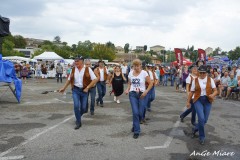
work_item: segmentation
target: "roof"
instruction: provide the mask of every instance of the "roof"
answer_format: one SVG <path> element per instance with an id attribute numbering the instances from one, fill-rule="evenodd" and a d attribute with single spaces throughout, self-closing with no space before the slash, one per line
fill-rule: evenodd
<path id="1" fill-rule="evenodd" d="M 156 45 L 149 48 L 159 47 L 164 48 L 166 47 L 160 45 Z"/>
<path id="2" fill-rule="evenodd" d="M 58 60 L 65 59 L 63 58 L 54 52 L 43 52 L 43 53 L 39 55 L 34 57 L 33 59 L 37 59 L 48 60 Z"/>

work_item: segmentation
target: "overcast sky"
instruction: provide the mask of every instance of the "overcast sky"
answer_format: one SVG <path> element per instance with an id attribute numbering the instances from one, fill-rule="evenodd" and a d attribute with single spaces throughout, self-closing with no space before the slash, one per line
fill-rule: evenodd
<path id="1" fill-rule="evenodd" d="M 0 15 L 11 19 L 10 30 L 14 36 L 19 34 L 25 37 L 52 40 L 56 35 L 60 36 L 62 41 L 66 41 L 69 45 L 76 44 L 80 41 L 90 40 L 92 42 L 96 42 L 105 43 L 109 41 L 113 42 L 117 46 L 124 46 L 125 43 L 129 43 L 133 50 L 138 45 L 147 45 L 149 47 L 155 45 L 161 45 L 172 50 L 178 47 L 185 48 L 189 45 L 194 45 L 195 49 L 200 48 L 206 49 L 208 47 L 214 48 L 219 47 L 225 51 L 231 50 L 240 45 L 240 1 L 238 0 L 142 0 L 50 0 L 1 0 L 0 7 Z"/>

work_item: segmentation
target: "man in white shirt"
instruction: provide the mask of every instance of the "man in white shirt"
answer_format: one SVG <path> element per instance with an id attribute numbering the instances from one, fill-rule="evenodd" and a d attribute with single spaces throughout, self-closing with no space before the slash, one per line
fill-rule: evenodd
<path id="1" fill-rule="evenodd" d="M 82 57 L 78 57 L 76 58 L 75 59 L 75 66 L 72 70 L 70 75 L 67 80 L 64 86 L 64 87 L 59 90 L 60 93 L 63 93 L 68 86 L 70 84 L 71 84 L 72 90 L 72 94 L 74 105 L 74 111 L 76 119 L 76 125 L 75 129 L 79 129 L 80 128 L 82 124 L 81 121 L 81 117 L 86 111 L 86 109 L 88 94 L 89 89 L 94 86 L 95 83 L 96 85 L 97 79 L 94 73 L 90 67 L 84 67 L 84 58 Z"/>
<path id="2" fill-rule="evenodd" d="M 104 61 L 101 60 L 97 63 L 99 63 L 99 67 L 96 68 L 96 72 L 94 72 L 98 74 L 99 79 L 97 83 L 98 97 L 96 100 L 97 106 L 98 106 L 100 102 L 100 107 L 103 107 L 103 97 L 105 96 L 106 92 L 106 83 L 108 83 L 109 78 L 109 74 L 108 70 L 105 66 Z"/>
<path id="3" fill-rule="evenodd" d="M 122 72 L 127 80 L 128 83 L 128 75 L 127 77 L 128 73 L 128 67 L 126 63 L 124 62 L 122 66 L 121 67 Z"/>

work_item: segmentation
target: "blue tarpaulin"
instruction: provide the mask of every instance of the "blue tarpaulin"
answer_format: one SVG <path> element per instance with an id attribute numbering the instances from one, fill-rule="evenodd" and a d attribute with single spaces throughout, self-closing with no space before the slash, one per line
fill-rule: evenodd
<path id="1" fill-rule="evenodd" d="M 11 84 L 13 82 L 14 82 L 15 88 L 15 95 L 19 103 L 20 103 L 21 98 L 22 86 L 22 82 L 21 80 L 17 78 L 14 67 L 13 63 L 7 60 L 2 60 L 2 56 L 0 53 L 0 82 L 3 82 Z"/>

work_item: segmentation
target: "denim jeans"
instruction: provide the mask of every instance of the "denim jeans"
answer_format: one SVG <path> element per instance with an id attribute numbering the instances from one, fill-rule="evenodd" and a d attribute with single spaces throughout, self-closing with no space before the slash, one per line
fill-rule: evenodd
<path id="1" fill-rule="evenodd" d="M 185 118 L 188 114 L 192 112 L 191 122 L 193 126 L 194 125 L 195 127 L 196 123 L 196 112 L 193 101 L 191 99 L 191 108 L 185 110 L 180 116 L 181 118 Z"/>
<path id="2" fill-rule="evenodd" d="M 60 76 L 60 80 L 62 84 L 62 73 L 57 73 L 57 82 L 59 82 L 59 78 Z"/>
<path id="3" fill-rule="evenodd" d="M 86 107 L 88 95 L 88 93 L 83 92 L 83 89 L 82 88 L 74 87 L 72 91 L 72 95 L 74 104 L 74 111 L 76 119 L 76 123 L 81 123 L 81 117 L 84 113 L 86 111 Z"/>
<path id="4" fill-rule="evenodd" d="M 174 86 L 175 79 L 175 75 L 171 75 L 171 86 Z"/>
<path id="5" fill-rule="evenodd" d="M 163 77 L 165 76 L 161 75 L 160 74 L 159 81 L 161 86 L 163 83 Z"/>
<path id="6" fill-rule="evenodd" d="M 147 103 L 147 108 L 150 109 L 151 107 L 151 103 L 155 98 L 155 87 L 153 86 L 149 92 L 149 95 Z"/>
<path id="7" fill-rule="evenodd" d="M 205 139 L 205 135 L 204 126 L 207 122 L 211 109 L 211 104 L 207 98 L 207 96 L 201 96 L 194 104 L 195 109 L 198 117 L 198 124 L 196 124 L 195 128 L 196 132 L 198 129 L 199 133 L 199 138 L 200 140 L 204 140 Z"/>
<path id="8" fill-rule="evenodd" d="M 101 103 L 99 104 L 103 104 L 103 97 L 105 96 L 106 92 L 106 85 L 105 81 L 99 81 L 97 84 L 98 96 L 97 101 Z"/>
<path id="9" fill-rule="evenodd" d="M 90 94 L 90 101 L 91 99 L 90 106 L 90 112 L 94 112 L 95 101 L 96 93 L 96 86 L 92 87 L 90 90 L 89 88 L 88 97 L 89 97 Z M 86 113 L 88 110 L 88 105 L 89 107 L 88 99 L 87 100 Z"/>
<path id="10" fill-rule="evenodd" d="M 169 75 L 168 74 L 164 74 L 163 81 L 163 86 L 167 86 L 168 78 Z"/>
<path id="11" fill-rule="evenodd" d="M 140 99 L 141 93 L 133 92 L 133 91 L 129 93 L 129 97 L 132 110 L 133 119 L 133 123 L 134 133 L 139 134 L 140 132 L 140 118 L 141 118 L 143 114 L 142 112 L 144 108 L 145 102 L 145 98 L 141 99 L 141 97 Z"/>
<path id="12" fill-rule="evenodd" d="M 140 117 L 140 121 L 144 119 L 145 119 L 146 111 L 148 107 L 148 103 L 150 98 L 150 90 L 144 98 L 144 107 L 141 109 L 143 109 L 142 114 Z"/>

